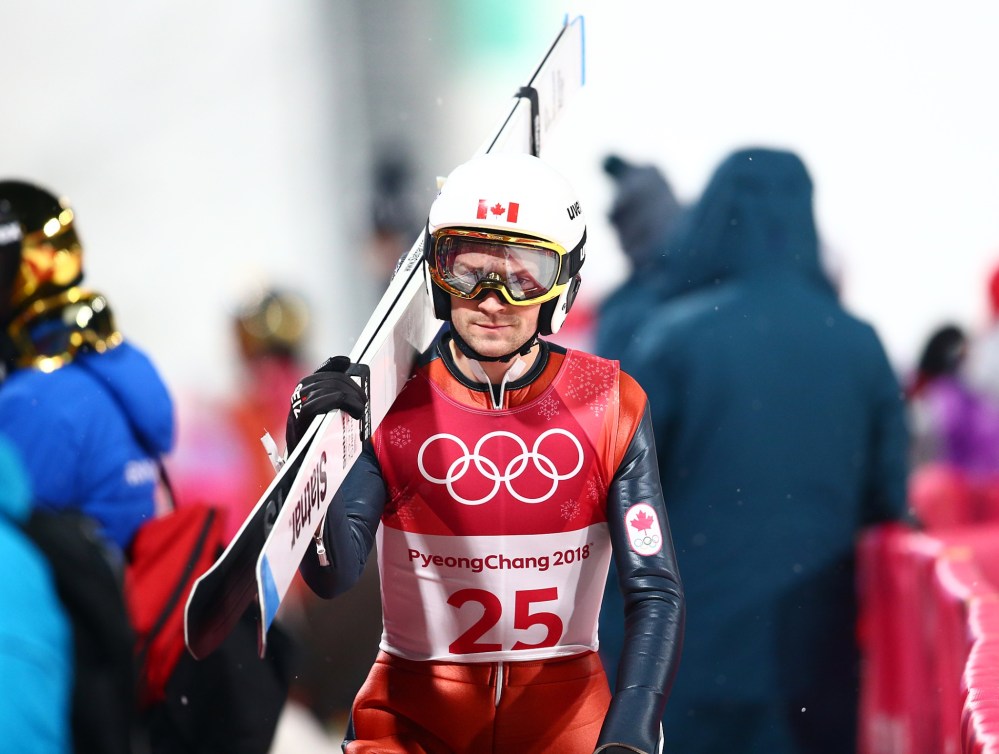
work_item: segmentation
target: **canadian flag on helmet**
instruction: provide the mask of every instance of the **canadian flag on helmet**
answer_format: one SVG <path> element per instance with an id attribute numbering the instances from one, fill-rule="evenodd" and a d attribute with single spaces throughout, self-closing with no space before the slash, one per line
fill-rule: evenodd
<path id="1" fill-rule="evenodd" d="M 518 218 L 519 210 L 519 203 L 511 202 L 505 205 L 498 202 L 492 204 L 483 198 L 478 201 L 477 219 L 483 220 L 488 218 L 490 214 L 496 219 L 500 219 L 505 213 L 507 222 L 516 223 Z"/>

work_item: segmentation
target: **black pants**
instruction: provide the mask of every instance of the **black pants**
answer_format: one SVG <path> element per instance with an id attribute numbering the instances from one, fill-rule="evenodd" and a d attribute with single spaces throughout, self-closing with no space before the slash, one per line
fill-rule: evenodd
<path id="1" fill-rule="evenodd" d="M 185 652 L 166 687 L 167 699 L 148 712 L 146 719 L 150 754 L 267 754 L 271 747 L 279 717 L 287 698 L 293 660 L 294 646 L 287 633 L 276 623 L 268 632 L 267 655 L 263 660 L 257 656 L 256 620 L 249 610 L 232 633 L 214 653 L 202 660 L 195 660 Z"/>

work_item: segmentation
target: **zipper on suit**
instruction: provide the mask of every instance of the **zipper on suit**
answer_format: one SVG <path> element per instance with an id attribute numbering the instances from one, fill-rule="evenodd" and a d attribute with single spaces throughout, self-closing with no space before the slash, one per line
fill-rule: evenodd
<path id="1" fill-rule="evenodd" d="M 502 660 L 496 664 L 495 686 L 494 701 L 494 706 L 498 707 L 500 703 L 503 691 L 504 673 L 504 666 Z"/>

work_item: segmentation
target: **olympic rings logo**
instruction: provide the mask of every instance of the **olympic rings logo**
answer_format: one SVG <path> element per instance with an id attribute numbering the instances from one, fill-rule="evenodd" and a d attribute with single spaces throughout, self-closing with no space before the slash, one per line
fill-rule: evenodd
<path id="1" fill-rule="evenodd" d="M 470 453 L 466 442 L 448 433 L 438 433 L 428 438 L 420 448 L 417 459 L 419 469 L 424 478 L 431 483 L 446 485 L 448 491 L 457 502 L 474 507 L 492 500 L 503 484 L 514 498 L 524 503 L 533 504 L 544 502 L 553 496 L 560 482 L 576 476 L 582 468 L 584 459 L 583 447 L 575 436 L 563 428 L 554 428 L 542 433 L 536 440 L 530 450 L 520 437 L 507 431 L 496 431 L 483 435 Z M 575 447 L 577 458 L 574 468 L 566 474 L 559 473 L 554 461 L 539 450 L 546 439 L 555 434 L 565 435 Z M 463 454 L 452 462 L 443 478 L 430 474 L 424 464 L 424 453 L 436 441 L 450 441 L 456 444 Z M 547 492 L 539 497 L 527 497 L 517 492 L 511 483 L 523 474 L 530 461 L 541 475 L 552 481 Z M 463 478 L 473 462 L 478 473 L 493 483 L 492 489 L 485 495 L 477 499 L 468 499 L 455 492 L 454 483 Z M 482 448 L 489 440 L 500 437 L 509 438 L 519 445 L 520 453 L 512 458 L 501 472 L 497 464 L 482 454 Z"/>
<path id="2" fill-rule="evenodd" d="M 633 546 L 638 550 L 657 546 L 661 540 L 659 536 L 654 534 L 650 535 L 646 534 L 635 538 L 632 542 Z"/>

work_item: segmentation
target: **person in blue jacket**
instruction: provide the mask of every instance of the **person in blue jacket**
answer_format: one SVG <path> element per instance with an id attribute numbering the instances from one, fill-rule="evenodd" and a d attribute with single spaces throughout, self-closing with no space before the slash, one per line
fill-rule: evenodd
<path id="1" fill-rule="evenodd" d="M 159 456 L 172 448 L 174 434 L 173 405 L 166 387 L 147 355 L 122 339 L 105 296 L 83 287 L 83 249 L 77 234 L 74 212 L 66 200 L 39 186 L 21 180 L 0 180 L 0 215 L 9 219 L 0 246 L 0 349 L 5 377 L 0 389 L 0 432 L 10 441 L 23 462 L 31 486 L 33 513 L 28 528 L 55 568 L 57 586 L 74 628 L 74 687 L 71 707 L 74 752 L 128 752 L 134 728 L 135 670 L 132 659 L 134 641 L 121 592 L 127 550 L 141 524 L 154 518 L 160 481 Z M 92 578 L 79 577 L 84 568 L 93 568 Z"/>
<path id="2" fill-rule="evenodd" d="M 287 692 L 289 640 L 271 641 L 267 660 L 257 662 L 256 628 L 249 612 L 220 650 L 200 663 L 181 651 L 160 698 L 138 705 L 136 682 L 151 670 L 144 658 L 166 662 L 154 649 L 132 661 L 139 644 L 123 596 L 123 569 L 136 563 L 133 545 L 140 528 L 174 508 L 161 459 L 174 445 L 174 407 L 167 387 L 148 355 L 121 336 L 106 297 L 83 286 L 83 252 L 70 203 L 46 189 L 24 181 L 0 180 L 0 213 L 13 220 L 0 242 L 0 355 L 7 376 L 0 388 L 0 433 L 8 437 L 23 459 L 33 490 L 33 535 L 45 548 L 55 568 L 57 585 L 74 627 L 75 679 L 72 708 L 75 754 L 131 754 L 133 737 L 153 752 L 268 751 Z M 182 585 L 189 551 L 156 555 L 176 569 L 169 575 Z M 95 578 L 80 577 L 76 563 L 58 543 L 63 536 L 106 588 L 96 589 Z M 129 606 L 148 598 L 144 606 L 175 610 L 176 599 L 163 606 L 150 593 L 135 589 L 127 593 Z M 214 546 L 206 529 L 205 547 Z"/>
<path id="3" fill-rule="evenodd" d="M 48 563 L 22 529 L 31 510 L 31 495 L 28 479 L 10 443 L 0 435 L 0 567 L 6 575 L 0 582 L 0 676 L 4 680 L 0 697 L 0 740 L 5 750 L 37 754 L 64 754 L 70 751 L 69 704 L 73 670 L 70 627 L 59 600 Z M 0 217 L 0 235 L 4 232 L 4 223 Z"/>
<path id="4" fill-rule="evenodd" d="M 159 479 L 157 456 L 172 448 L 174 436 L 173 405 L 166 387 L 147 355 L 123 339 L 105 296 L 81 287 L 84 255 L 75 229 L 74 214 L 68 203 L 45 189 L 22 181 L 1 181 L 0 200 L 18 220 L 25 233 L 18 246 L 3 254 L 3 295 L 0 301 L 3 356 L 8 375 L 0 391 L 0 429 L 11 439 L 24 458 L 38 506 L 55 510 L 76 509 L 97 520 L 108 540 L 124 550 L 141 524 L 154 516 L 154 495 Z"/>
<path id="5" fill-rule="evenodd" d="M 664 721 L 667 742 L 684 754 L 739 751 L 743 754 L 845 754 L 855 751 L 858 671 L 855 631 L 854 541 L 862 526 L 906 517 L 907 439 L 902 390 L 874 328 L 844 310 L 820 264 L 810 176 L 798 155 L 785 151 L 757 148 L 733 152 L 717 169 L 698 202 L 681 221 L 669 244 L 670 266 L 660 291 L 665 303 L 648 312 L 627 356 L 628 367 L 648 392 L 665 501 L 684 582 L 688 607 L 684 655 Z"/>

